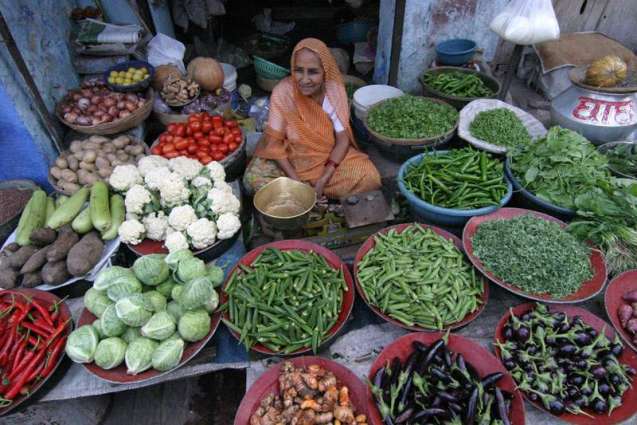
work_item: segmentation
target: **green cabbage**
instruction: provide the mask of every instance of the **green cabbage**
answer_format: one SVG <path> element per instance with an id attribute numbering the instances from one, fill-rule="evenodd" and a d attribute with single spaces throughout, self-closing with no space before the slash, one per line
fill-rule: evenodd
<path id="1" fill-rule="evenodd" d="M 145 337 L 161 341 L 169 337 L 174 333 L 176 328 L 174 319 L 167 311 L 161 311 L 154 314 L 150 319 L 141 329 L 141 334 Z"/>
<path id="2" fill-rule="evenodd" d="M 108 287 L 107 294 L 110 299 L 115 302 L 122 298 L 135 293 L 142 293 L 142 285 L 140 281 L 131 273 L 130 275 L 125 277 L 123 276 Z"/>
<path id="3" fill-rule="evenodd" d="M 209 279 L 205 276 L 191 280 L 184 284 L 183 289 L 179 295 L 178 302 L 187 310 L 193 310 L 200 307 L 209 300 L 213 292 L 215 291 Z"/>
<path id="4" fill-rule="evenodd" d="M 179 319 L 182 315 L 183 315 L 184 311 L 183 307 L 177 302 L 175 301 L 170 301 L 167 305 L 166 310 L 173 318 L 177 323 Z"/>
<path id="5" fill-rule="evenodd" d="M 113 304 L 113 301 L 109 299 L 105 292 L 106 291 L 100 291 L 92 287 L 87 290 L 84 296 L 83 301 L 85 306 L 91 313 L 97 317 L 101 317 L 104 311 L 109 305 Z"/>
<path id="6" fill-rule="evenodd" d="M 171 296 L 171 292 L 176 283 L 172 278 L 170 275 L 167 280 L 156 287 L 156 291 L 163 295 L 164 297 L 168 298 Z"/>
<path id="7" fill-rule="evenodd" d="M 132 269 L 136 277 L 143 283 L 150 286 L 156 286 L 165 281 L 169 276 L 170 271 L 164 260 L 165 256 L 164 254 L 150 254 L 138 258 L 134 263 Z"/>
<path id="8" fill-rule="evenodd" d="M 214 289 L 211 295 L 208 299 L 203 305 L 203 308 L 209 313 L 213 313 L 217 308 L 219 304 L 219 298 L 218 294 Z"/>
<path id="9" fill-rule="evenodd" d="M 176 367 L 179 363 L 183 354 L 185 344 L 183 340 L 178 338 L 173 338 L 171 337 L 160 343 L 153 353 L 152 358 L 152 365 L 154 369 L 161 371 L 167 371 Z"/>
<path id="10" fill-rule="evenodd" d="M 141 333 L 140 328 L 136 328 L 130 327 L 121 335 L 121 338 L 128 344 L 129 344 L 136 339 L 142 337 Z"/>
<path id="11" fill-rule="evenodd" d="M 119 266 L 113 266 L 104 269 L 99 273 L 93 285 L 94 288 L 98 290 L 105 290 L 109 287 L 117 282 L 121 279 L 127 280 L 134 276 L 133 272 L 130 269 Z"/>
<path id="12" fill-rule="evenodd" d="M 127 348 L 127 344 L 123 339 L 116 337 L 110 337 L 100 341 L 97 347 L 94 358 L 96 365 L 106 370 L 114 368 L 120 365 L 124 360 L 125 353 Z"/>
<path id="13" fill-rule="evenodd" d="M 104 313 L 100 319 L 100 323 L 102 334 L 107 337 L 113 337 L 122 335 L 125 331 L 127 327 L 125 323 L 118 317 L 116 309 L 115 304 L 107 307 Z"/>
<path id="14" fill-rule="evenodd" d="M 151 308 L 153 312 L 158 312 L 166 309 L 167 302 L 166 297 L 157 291 L 151 290 L 142 294 L 145 300 L 146 305 Z"/>
<path id="15" fill-rule="evenodd" d="M 133 375 L 143 372 L 152 366 L 152 357 L 153 353 L 157 347 L 158 343 L 150 339 L 143 337 L 139 337 L 128 344 L 125 355 L 125 361 L 127 368 L 127 373 Z"/>
<path id="16" fill-rule="evenodd" d="M 177 270 L 178 265 L 180 261 L 188 259 L 193 257 L 193 255 L 190 251 L 186 249 L 182 249 L 168 254 L 165 259 L 165 261 L 169 268 L 174 271 Z"/>
<path id="17" fill-rule="evenodd" d="M 179 302 L 181 295 L 182 294 L 184 289 L 184 285 L 179 284 L 174 286 L 171 292 L 171 296 L 172 300 Z"/>
<path id="18" fill-rule="evenodd" d="M 195 257 L 191 257 L 193 258 L 186 259 L 179 262 L 175 278 L 178 282 L 182 283 L 186 283 L 196 278 L 201 277 L 206 275 L 206 266 L 203 260 Z"/>
<path id="19" fill-rule="evenodd" d="M 197 310 L 183 312 L 184 313 L 179 320 L 178 325 L 178 331 L 180 335 L 185 341 L 194 342 L 203 339 L 209 332 L 211 328 L 211 320 L 209 314 L 203 309 L 199 309 Z"/>
<path id="20" fill-rule="evenodd" d="M 221 285 L 224 279 L 224 272 L 222 268 L 215 265 L 210 265 L 212 266 L 209 266 L 207 271 L 207 275 L 210 280 L 212 284 L 215 288 Z"/>
<path id="21" fill-rule="evenodd" d="M 104 337 L 102 329 L 101 330 L 100 318 L 98 318 L 94 321 L 93 321 L 92 325 L 96 331 L 98 336 L 100 339 Z"/>
<path id="22" fill-rule="evenodd" d="M 80 327 L 72 332 L 68 337 L 65 349 L 66 353 L 73 362 L 80 363 L 89 363 L 93 361 L 96 349 L 99 342 L 99 337 L 95 329 L 92 325 L 88 324 Z"/>
<path id="23" fill-rule="evenodd" d="M 148 307 L 147 302 L 145 298 L 145 294 L 137 294 L 132 294 L 118 300 L 115 305 L 118 318 L 127 325 L 133 327 L 139 327 L 144 325 L 149 320 L 152 315 L 152 311 Z"/>

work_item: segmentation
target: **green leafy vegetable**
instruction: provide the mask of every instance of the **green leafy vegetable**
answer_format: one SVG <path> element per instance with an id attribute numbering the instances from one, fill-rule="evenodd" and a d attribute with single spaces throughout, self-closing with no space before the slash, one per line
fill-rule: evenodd
<path id="1" fill-rule="evenodd" d="M 532 140 L 526 128 L 514 112 L 506 108 L 497 108 L 478 113 L 470 125 L 470 132 L 473 137 L 494 145 L 511 148 L 521 145 L 526 145 L 530 144 Z"/>
<path id="2" fill-rule="evenodd" d="M 610 169 L 623 175 L 637 178 L 637 151 L 634 144 L 619 144 L 605 151 L 604 153 L 608 159 Z"/>

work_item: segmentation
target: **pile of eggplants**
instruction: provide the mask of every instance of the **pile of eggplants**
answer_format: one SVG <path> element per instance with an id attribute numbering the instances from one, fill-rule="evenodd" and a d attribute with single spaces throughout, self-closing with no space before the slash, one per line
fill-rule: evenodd
<path id="1" fill-rule="evenodd" d="M 609 414 L 622 404 L 622 396 L 630 387 L 635 370 L 619 361 L 624 348 L 616 334 L 613 341 L 607 338 L 603 330 L 599 332 L 586 323 L 578 316 L 569 317 L 562 312 L 550 312 L 545 305 L 538 304 L 535 308 L 519 316 L 512 314 L 503 329 L 504 341 L 497 341 L 496 345 L 499 349 L 502 362 L 512 375 L 519 389 L 523 391 L 529 399 L 542 405 L 551 413 L 558 416 L 566 412 L 578 415 Z"/>
<path id="2" fill-rule="evenodd" d="M 481 378 L 473 367 L 464 358 L 460 353 L 452 353 L 447 347 L 443 338 L 428 346 L 420 341 L 412 341 L 413 351 L 404 363 L 397 357 L 378 369 L 374 375 L 370 386 L 383 421 L 385 425 L 445 424 L 454 425 L 488 424 L 493 425 L 510 425 L 510 408 L 513 395 L 497 387 L 497 383 L 505 375 L 500 372 L 493 373 Z"/>

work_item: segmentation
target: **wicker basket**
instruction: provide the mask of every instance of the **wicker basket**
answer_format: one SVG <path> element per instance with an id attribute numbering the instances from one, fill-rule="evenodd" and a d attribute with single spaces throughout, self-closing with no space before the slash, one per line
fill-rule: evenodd
<path id="1" fill-rule="evenodd" d="M 154 91 L 150 88 L 146 93 L 146 103 L 141 107 L 137 109 L 128 116 L 114 121 L 91 126 L 86 126 L 71 124 L 64 120 L 60 107 L 61 103 L 56 107 L 56 115 L 61 122 L 72 129 L 83 134 L 98 135 L 110 135 L 126 131 L 137 126 L 145 120 L 150 114 L 153 108 L 154 96 Z"/>
<path id="2" fill-rule="evenodd" d="M 496 98 L 501 88 L 500 83 L 492 77 L 484 73 L 471 69 L 456 67 L 436 67 L 428 70 L 424 73 L 435 74 L 433 75 L 451 72 L 457 72 L 465 74 L 473 74 L 479 77 L 484 82 L 486 86 L 495 93 L 487 98 Z M 474 100 L 479 99 L 475 97 L 462 97 L 445 94 L 429 86 L 424 80 L 424 74 L 420 76 L 419 80 L 423 88 L 423 95 L 426 96 L 442 99 L 459 110 Z"/>
<path id="3" fill-rule="evenodd" d="M 69 196 L 73 195 L 74 192 L 66 191 L 61 188 L 57 185 L 56 180 L 49 171 L 47 177 L 49 184 L 53 187 L 55 191 L 64 195 Z M 130 135 L 128 135 L 135 144 L 139 144 L 144 148 L 144 152 L 146 155 L 150 155 L 150 149 L 147 144 L 143 141 L 135 138 Z M 68 153 L 68 151 L 64 151 L 59 154 L 62 155 Z"/>
<path id="4" fill-rule="evenodd" d="M 508 148 L 491 144 L 472 136 L 470 129 L 470 125 L 479 113 L 485 111 L 500 108 L 505 108 L 511 110 L 518 117 L 529 133 L 532 139 L 542 138 L 546 135 L 547 131 L 543 124 L 530 114 L 520 109 L 509 104 L 496 99 L 478 99 L 470 103 L 460 111 L 458 131 L 458 136 L 475 147 L 496 154 L 505 154 Z"/>
<path id="5" fill-rule="evenodd" d="M 435 146 L 450 140 L 458 127 L 458 120 L 450 130 L 443 134 L 433 137 L 414 139 L 404 139 L 387 137 L 371 129 L 368 124 L 369 113 L 363 121 L 364 125 L 370 136 L 370 140 L 385 146 L 397 145 L 400 146 L 415 146 L 422 147 Z M 427 100 L 444 105 L 450 106 L 448 103 L 440 99 L 430 98 L 426 98 Z M 373 105 L 368 109 L 370 110 L 380 105 L 390 99 L 386 99 Z"/>
<path id="6" fill-rule="evenodd" d="M 266 60 L 258 56 L 253 56 L 255 70 L 257 75 L 267 79 L 280 79 L 288 75 L 290 72 L 288 69 Z"/>

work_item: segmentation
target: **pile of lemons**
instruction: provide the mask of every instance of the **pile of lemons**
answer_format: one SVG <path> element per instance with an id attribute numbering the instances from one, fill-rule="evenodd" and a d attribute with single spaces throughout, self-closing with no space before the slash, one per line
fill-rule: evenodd
<path id="1" fill-rule="evenodd" d="M 149 78 L 149 73 L 147 68 L 143 67 L 137 68 L 130 67 L 125 71 L 111 71 L 108 78 L 108 82 L 111 84 L 125 86 L 132 85 Z"/>

